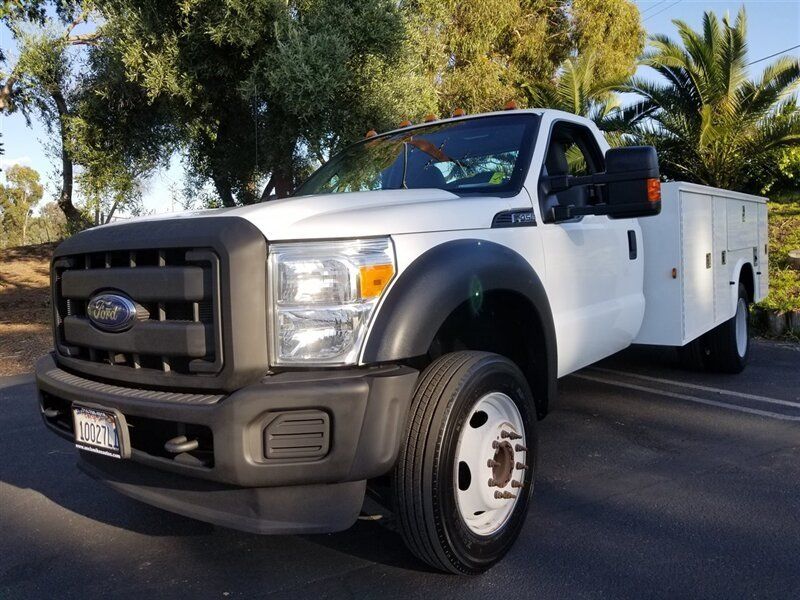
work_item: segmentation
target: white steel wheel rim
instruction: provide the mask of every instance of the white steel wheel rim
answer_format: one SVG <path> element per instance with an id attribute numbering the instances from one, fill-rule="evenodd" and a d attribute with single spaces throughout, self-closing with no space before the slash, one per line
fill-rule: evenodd
<path id="1" fill-rule="evenodd" d="M 736 339 L 738 355 L 743 358 L 745 355 L 747 348 L 748 338 L 747 325 L 747 307 L 744 299 L 740 298 L 738 301 L 735 326 L 736 332 Z"/>
<path id="2" fill-rule="evenodd" d="M 457 507 L 464 523 L 475 535 L 488 536 L 498 531 L 506 524 L 525 488 L 526 476 L 531 477 L 526 465 L 527 454 L 525 431 L 521 415 L 516 405 L 508 395 L 500 392 L 491 392 L 479 399 L 470 412 L 461 430 L 456 448 L 454 470 L 454 484 Z"/>

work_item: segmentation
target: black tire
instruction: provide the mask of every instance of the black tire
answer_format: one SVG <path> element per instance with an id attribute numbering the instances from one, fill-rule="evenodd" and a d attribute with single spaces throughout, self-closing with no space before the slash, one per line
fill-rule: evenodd
<path id="1" fill-rule="evenodd" d="M 422 374 L 414 394 L 405 438 L 402 444 L 393 482 L 394 504 L 400 531 L 408 547 L 416 556 L 437 569 L 458 574 L 478 574 L 488 569 L 505 555 L 516 539 L 524 523 L 533 489 L 533 476 L 536 470 L 537 443 L 535 405 L 528 385 L 521 371 L 509 360 L 499 355 L 482 352 L 462 351 L 444 355 L 433 362 Z M 480 398 L 492 391 L 502 392 L 512 399 L 521 416 L 528 450 L 526 457 L 528 468 L 515 507 L 499 530 L 489 535 L 477 535 L 467 527 L 458 510 L 455 487 L 455 454 L 460 432 L 472 409 Z"/>
<path id="2" fill-rule="evenodd" d="M 750 352 L 749 300 L 745 286 L 740 283 L 738 289 L 737 311 L 732 318 L 716 327 L 705 335 L 705 353 L 704 360 L 706 368 L 711 371 L 736 374 L 742 372 L 749 360 Z M 741 333 L 743 342 L 743 351 L 739 344 L 739 337 Z M 739 332 L 740 327 L 744 327 L 744 331 Z M 738 313 L 743 312 L 743 316 Z"/>
<path id="3" fill-rule="evenodd" d="M 682 347 L 677 347 L 678 365 L 684 369 L 694 371 L 700 371 L 706 369 L 705 362 L 706 349 L 705 344 L 705 335 L 699 338 L 694 340 Z"/>

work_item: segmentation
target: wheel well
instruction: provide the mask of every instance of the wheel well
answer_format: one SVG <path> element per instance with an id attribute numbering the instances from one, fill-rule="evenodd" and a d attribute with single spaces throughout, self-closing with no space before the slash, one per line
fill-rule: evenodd
<path id="1" fill-rule="evenodd" d="M 451 313 L 435 335 L 426 358 L 432 360 L 443 354 L 459 350 L 478 350 L 492 352 L 502 355 L 513 361 L 525 375 L 534 397 L 537 413 L 541 419 L 546 414 L 548 397 L 548 375 L 546 338 L 538 312 L 533 304 L 522 295 L 511 291 L 492 291 L 484 293 L 478 306 L 472 301 L 467 301 Z"/>
<path id="2" fill-rule="evenodd" d="M 755 298 L 755 279 L 752 265 L 749 263 L 745 263 L 741 269 L 739 277 L 739 282 L 744 285 L 747 292 L 749 302 L 753 302 Z"/>

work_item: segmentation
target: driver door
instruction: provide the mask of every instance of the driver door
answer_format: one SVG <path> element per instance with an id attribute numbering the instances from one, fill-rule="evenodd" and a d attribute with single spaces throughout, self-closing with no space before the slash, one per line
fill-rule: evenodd
<path id="1" fill-rule="evenodd" d="M 549 193 L 546 178 L 552 176 L 567 175 L 580 176 L 604 171 L 604 156 L 591 129 L 580 124 L 566 121 L 555 121 L 550 128 L 538 189 L 538 198 L 542 224 L 540 232 L 545 254 L 547 292 L 550 299 L 558 343 L 559 376 L 565 375 L 629 346 L 641 324 L 644 308 L 642 288 L 643 274 L 639 225 L 637 219 L 611 219 L 606 216 L 589 215 L 555 223 L 551 210 L 553 206 L 570 204 L 580 206 L 596 201 L 597 190 L 590 186 L 578 186 L 556 193 Z"/>

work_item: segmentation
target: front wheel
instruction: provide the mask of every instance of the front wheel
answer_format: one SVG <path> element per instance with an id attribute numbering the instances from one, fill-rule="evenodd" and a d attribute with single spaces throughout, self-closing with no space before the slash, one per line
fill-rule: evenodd
<path id="1" fill-rule="evenodd" d="M 446 354 L 432 363 L 421 376 L 413 398 L 405 440 L 401 448 L 394 479 L 395 507 L 403 539 L 414 554 L 436 568 L 454 573 L 473 574 L 483 572 L 504 556 L 516 539 L 524 523 L 533 487 L 537 447 L 535 407 L 528 384 L 519 369 L 509 360 L 496 354 L 467 351 Z"/>

